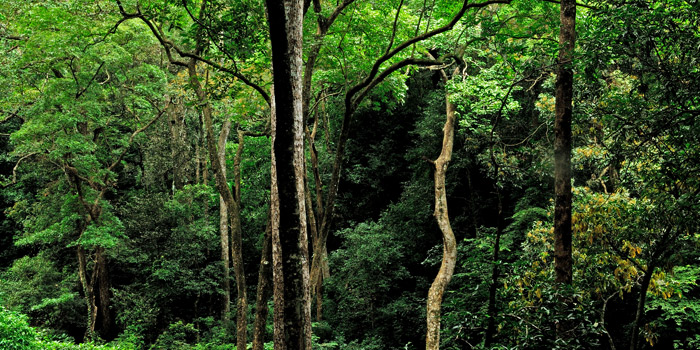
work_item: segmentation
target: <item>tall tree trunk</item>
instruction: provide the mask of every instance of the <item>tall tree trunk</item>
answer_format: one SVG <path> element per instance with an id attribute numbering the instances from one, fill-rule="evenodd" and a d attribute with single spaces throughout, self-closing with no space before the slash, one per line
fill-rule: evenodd
<path id="1" fill-rule="evenodd" d="M 312 239 L 313 256 L 319 255 L 322 263 L 314 265 L 312 263 L 310 274 L 311 299 L 316 299 L 316 321 L 322 320 L 322 307 L 323 301 L 322 292 L 323 280 L 330 276 L 330 270 L 327 258 L 327 248 L 324 242 L 320 245 L 320 233 L 321 229 L 319 220 L 322 220 L 324 209 L 321 189 L 322 185 L 315 142 L 315 138 L 318 130 L 318 111 L 314 110 L 314 118 L 313 131 L 310 133 L 307 127 L 305 135 L 309 143 L 309 148 L 311 167 L 314 178 L 316 193 L 316 211 L 314 211 L 311 199 L 311 195 L 307 178 L 306 185 L 306 200 L 307 210 Z"/>
<path id="2" fill-rule="evenodd" d="M 267 302 L 270 296 L 271 286 L 270 286 L 272 270 L 272 232 L 271 218 L 270 216 L 265 232 L 258 275 L 258 279 L 255 316 L 253 337 L 252 350 L 263 350 L 264 346 L 264 340 L 268 310 Z"/>
<path id="3" fill-rule="evenodd" d="M 222 319 L 227 323 L 230 319 L 230 297 L 231 293 L 230 284 L 229 233 L 228 223 L 229 219 L 226 203 L 222 195 L 219 195 L 220 215 L 220 220 L 219 225 L 220 229 L 221 251 L 221 256 L 223 267 L 223 279 L 222 283 L 224 291 L 222 306 Z M 230 132 L 231 124 L 231 120 L 226 120 L 223 125 L 219 136 L 218 147 L 218 158 L 220 163 L 225 167 L 226 161 L 226 154 L 225 150 L 228 136 Z M 226 180 L 225 168 L 223 176 Z"/>
<path id="4" fill-rule="evenodd" d="M 457 256 L 455 236 L 450 225 L 445 184 L 446 173 L 452 154 L 454 138 L 455 111 L 456 107 L 449 99 L 449 94 L 446 94 L 446 120 L 443 130 L 443 138 L 441 154 L 434 162 L 435 170 L 434 174 L 435 204 L 434 216 L 442 233 L 443 243 L 443 256 L 440 269 L 429 290 L 427 304 L 427 323 L 426 350 L 438 350 L 440 343 L 440 310 L 444 292 L 453 274 Z M 445 81 L 447 76 L 443 74 Z"/>
<path id="5" fill-rule="evenodd" d="M 88 278 L 87 267 L 87 253 L 83 247 L 79 245 L 77 249 L 79 277 L 85 297 L 88 314 L 88 321 L 85 334 L 85 340 L 94 340 L 96 335 L 100 335 L 111 341 L 114 336 L 112 328 L 112 316 L 110 310 L 110 283 L 107 269 L 106 258 L 104 248 L 99 246 L 95 248 L 95 260 L 91 276 Z M 75 174 L 71 180 L 75 187 L 79 198 L 84 207 L 87 212 L 84 219 L 84 224 L 79 235 L 81 239 L 86 228 L 91 224 L 96 224 L 100 216 L 102 211 L 101 207 L 97 204 L 99 200 L 105 193 L 104 189 L 99 193 L 97 198 L 93 204 L 89 204 L 85 200 L 79 178 Z"/>
<path id="6" fill-rule="evenodd" d="M 239 131 L 238 133 L 239 143 L 234 162 L 234 190 L 233 195 L 235 204 L 229 212 L 232 224 L 231 230 L 232 246 L 232 252 L 234 273 L 236 277 L 237 297 L 236 307 L 237 319 L 238 348 L 245 348 L 247 339 L 247 296 L 245 274 L 243 262 L 242 232 L 240 214 L 241 203 L 240 190 L 240 164 L 244 145 L 243 141 L 244 139 L 243 134 Z"/>
<path id="7" fill-rule="evenodd" d="M 313 254 L 320 254 L 325 263 L 317 266 L 315 271 L 313 267 L 311 268 L 310 275 L 311 300 L 316 299 L 316 321 L 322 320 L 322 291 L 323 279 L 328 278 L 325 274 L 328 270 L 328 264 L 325 256 L 327 252 L 324 245 L 321 251 Z M 314 211 L 308 182 L 308 178 L 305 177 L 305 197 L 309 231 L 312 238 L 310 246 L 315 247 L 319 239 L 318 227 Z M 313 155 L 313 149 L 312 138 L 307 131 L 306 136 L 309 141 L 312 155 L 312 167 L 317 167 L 316 159 Z M 317 203 L 318 212 L 322 211 L 320 200 Z M 308 174 L 305 169 L 305 175 Z M 317 184 L 317 188 L 321 185 Z"/>
<path id="8" fill-rule="evenodd" d="M 273 192 L 272 205 L 278 216 L 278 223 L 273 221 L 273 272 L 275 283 L 275 328 L 283 330 L 282 336 L 276 330 L 275 349 L 282 350 L 290 349 L 301 350 L 311 349 L 311 336 L 307 230 L 304 185 L 302 89 L 302 40 L 303 0 L 287 0 L 281 1 L 267 0 L 272 56 L 275 107 L 272 151 L 274 159 L 275 172 L 272 185 L 277 188 Z"/>
<path id="9" fill-rule="evenodd" d="M 247 339 L 247 302 L 245 276 L 242 263 L 242 254 L 238 239 L 240 239 L 240 216 L 234 213 L 240 213 L 239 205 L 228 185 L 224 175 L 225 165 L 219 161 L 216 141 L 214 136 L 212 114 L 212 108 L 206 93 L 203 89 L 199 80 L 196 65 L 196 61 L 193 59 L 189 61 L 188 68 L 189 80 L 201 105 L 203 118 L 206 132 L 206 137 L 209 157 L 216 180 L 217 189 L 224 200 L 229 211 L 229 219 L 230 229 L 233 234 L 233 256 L 234 272 L 236 276 L 237 290 L 237 348 L 245 350 Z"/>
<path id="10" fill-rule="evenodd" d="M 317 320 L 321 320 L 322 306 L 322 296 L 321 292 L 323 279 L 329 277 L 329 267 L 327 257 L 326 240 L 320 241 L 318 233 L 322 231 L 321 223 L 324 216 L 324 212 L 322 196 L 322 188 L 315 145 L 315 136 L 318 124 L 318 111 L 314 110 L 314 129 L 310 136 L 307 132 L 312 164 L 312 170 L 315 178 L 317 207 L 315 217 L 317 234 L 312 243 L 313 256 L 319 256 L 320 263 L 312 264 L 310 273 L 311 299 L 316 298 L 317 306 Z M 308 51 L 306 63 L 304 67 L 302 102 L 302 112 L 305 119 L 310 114 L 310 108 L 312 79 L 318 57 L 329 29 L 344 9 L 355 0 L 345 0 L 336 3 L 336 7 L 326 18 L 322 14 L 321 2 L 315 1 L 313 6 L 317 21 L 316 33 Z"/>
<path id="11" fill-rule="evenodd" d="M 271 193 L 270 212 L 271 234 L 272 261 L 273 281 L 273 340 L 276 350 L 286 350 L 285 345 L 284 302 L 284 280 L 282 270 L 282 256 L 279 232 L 280 217 L 279 216 L 280 209 L 279 200 L 279 194 L 277 182 L 277 167 L 274 148 L 271 148 Z M 270 93 L 271 130 L 271 144 L 274 145 L 276 137 L 276 119 L 275 114 L 276 108 L 274 82 Z"/>
<path id="12" fill-rule="evenodd" d="M 561 21 L 559 39 L 560 46 L 557 71 L 555 105 L 555 132 L 554 149 L 555 183 L 554 234 L 555 242 L 554 247 L 556 283 L 569 286 L 572 282 L 572 224 L 571 161 L 572 133 L 571 128 L 572 118 L 573 76 L 572 60 L 575 42 L 575 25 L 576 7 L 575 0 L 561 0 L 560 17 Z M 557 325 L 557 335 L 561 338 L 570 338 L 570 325 L 566 322 L 562 322 Z M 568 304 L 568 300 L 562 300 L 563 304 Z M 563 310 L 569 309 L 564 305 Z"/>

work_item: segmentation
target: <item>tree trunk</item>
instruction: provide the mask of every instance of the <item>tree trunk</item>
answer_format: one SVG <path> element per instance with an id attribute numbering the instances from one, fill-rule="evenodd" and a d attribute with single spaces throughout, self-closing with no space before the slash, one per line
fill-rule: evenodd
<path id="1" fill-rule="evenodd" d="M 322 302 L 323 304 L 322 290 L 323 280 L 329 278 L 330 272 L 327 257 L 327 248 L 324 241 L 323 244 L 319 241 L 321 228 L 318 220 L 322 220 L 324 210 L 321 190 L 322 186 L 318 162 L 317 151 L 315 145 L 315 138 L 318 126 L 318 112 L 314 110 L 314 121 L 313 130 L 310 134 L 306 129 L 306 135 L 309 142 L 309 149 L 312 172 L 314 177 L 316 192 L 316 211 L 314 213 L 308 181 L 306 181 L 306 200 L 307 210 L 312 239 L 312 247 L 314 256 L 318 255 L 321 261 L 320 264 L 312 265 L 310 273 L 311 299 L 316 299 L 316 321 L 322 320 Z"/>
<path id="2" fill-rule="evenodd" d="M 105 249 L 99 246 L 95 248 L 95 260 L 91 276 L 88 278 L 87 267 L 87 255 L 85 249 L 79 245 L 77 249 L 79 277 L 85 297 L 88 314 L 88 321 L 85 334 L 85 340 L 94 340 L 97 333 L 109 341 L 114 338 L 112 326 L 113 322 L 110 310 L 110 284 L 106 262 Z M 85 226 L 82 227 L 79 236 L 80 240 L 85 230 L 91 223 L 95 225 L 102 211 L 101 207 L 96 204 L 88 204 L 84 199 L 80 183 L 76 176 L 73 180 L 79 198 L 87 213 L 84 219 Z M 101 190 L 95 203 L 103 196 L 106 190 Z"/>
<path id="3" fill-rule="evenodd" d="M 94 321 L 95 319 L 93 310 L 95 309 L 93 302 L 93 292 L 92 287 L 88 280 L 87 273 L 87 260 L 85 250 L 78 244 L 77 253 L 79 266 L 79 277 L 84 295 L 87 309 L 87 319 L 86 330 L 83 338 L 87 341 L 93 340 L 94 338 L 95 325 Z"/>
<path id="4" fill-rule="evenodd" d="M 572 63 L 575 41 L 575 21 L 576 9 L 575 0 L 561 0 L 560 17 L 561 21 L 559 38 L 560 46 L 557 73 L 555 103 L 555 138 L 554 143 L 555 191 L 554 227 L 555 282 L 562 285 L 570 285 L 572 281 L 572 233 L 571 218 L 572 204 L 571 181 L 571 161 L 572 133 L 571 129 L 573 86 L 573 70 Z M 557 325 L 557 334 L 561 339 L 570 337 L 570 325 L 566 322 L 562 322 Z M 568 304 L 568 300 L 561 300 L 564 304 Z M 568 306 L 564 305 L 563 309 L 565 313 Z"/>
<path id="5" fill-rule="evenodd" d="M 302 93 L 302 39 L 303 1 L 297 0 L 274 1 L 267 0 L 271 42 L 275 105 L 272 149 L 275 171 L 272 185 L 277 188 L 273 192 L 272 204 L 278 216 L 279 222 L 273 221 L 273 250 L 275 290 L 275 329 L 283 328 L 281 334 L 276 330 L 275 350 L 302 350 L 311 349 L 311 336 L 307 229 L 304 187 L 304 181 Z M 281 282 L 282 286 L 276 285 Z"/>
<path id="6" fill-rule="evenodd" d="M 272 261 L 273 281 L 273 340 L 276 350 L 285 350 L 284 313 L 284 281 L 282 269 L 282 257 L 279 230 L 279 213 L 280 209 L 279 200 L 279 194 L 277 182 L 277 168 L 274 148 L 271 148 L 271 193 L 270 212 L 271 234 Z M 276 137 L 276 120 L 275 113 L 276 109 L 275 98 L 275 90 L 273 85 L 270 96 L 271 126 L 271 144 L 274 145 Z"/>
<path id="7" fill-rule="evenodd" d="M 221 251 L 221 256 L 223 267 L 223 284 L 224 293 L 222 303 L 222 320 L 227 323 L 230 319 L 230 297 L 231 293 L 230 286 L 229 229 L 228 224 L 229 218 L 225 200 L 222 195 L 219 195 L 220 215 L 220 220 L 219 225 L 220 229 Z M 218 158 L 220 163 L 225 167 L 226 161 L 226 154 L 225 150 L 227 141 L 231 126 L 230 120 L 226 120 L 223 124 L 218 143 Z M 223 176 L 226 179 L 225 169 Z"/>
<path id="8" fill-rule="evenodd" d="M 240 192 L 240 159 L 242 155 L 243 143 L 243 136 L 239 131 L 239 148 L 236 153 L 234 172 L 234 181 L 235 185 L 234 194 L 234 200 L 235 204 L 229 214 L 232 224 L 232 252 L 234 273 L 236 277 L 237 295 L 236 309 L 237 319 L 237 335 L 238 337 L 237 348 L 245 348 L 247 340 L 247 296 L 245 274 L 243 262 L 242 232 L 240 214 L 241 203 Z"/>
<path id="9" fill-rule="evenodd" d="M 110 311 L 111 298 L 110 293 L 110 284 L 109 275 L 106 262 L 105 249 L 102 247 L 97 247 L 95 255 L 95 275 L 97 288 L 98 292 L 94 295 L 97 299 L 95 304 L 98 310 L 98 315 L 100 323 L 99 332 L 103 339 L 110 340 L 115 336 L 112 329 L 112 315 Z"/>
<path id="10" fill-rule="evenodd" d="M 193 58 L 188 65 L 188 71 L 190 83 L 193 88 L 202 108 L 202 114 L 206 131 L 207 146 L 210 160 L 216 180 L 217 189 L 224 200 L 229 213 L 229 219 L 230 229 L 233 234 L 233 256 L 234 272 L 236 276 L 237 288 L 238 293 L 237 298 L 237 348 L 245 350 L 247 339 L 247 298 L 246 293 L 244 268 L 242 264 L 242 256 L 240 242 L 241 235 L 240 218 L 236 213 L 240 213 L 238 203 L 235 199 L 224 175 L 225 165 L 219 161 L 217 147 L 213 130 L 212 109 L 207 96 L 199 81 L 196 66 L 196 62 Z"/>
<path id="11" fill-rule="evenodd" d="M 272 248 L 271 219 L 270 217 L 265 232 L 258 275 L 258 279 L 254 328 L 252 350 L 263 350 L 264 346 L 264 341 L 268 311 L 267 302 L 270 296 L 270 291 L 272 255 Z"/>
<path id="12" fill-rule="evenodd" d="M 639 340 L 639 330 L 642 319 L 644 315 L 644 311 L 647 292 L 653 273 L 655 269 L 655 265 L 652 261 L 647 268 L 647 271 L 644 276 L 642 280 L 640 291 L 640 295 L 638 301 L 635 317 L 631 331 L 630 342 L 630 350 L 636 350 Z"/>
<path id="13" fill-rule="evenodd" d="M 455 237 L 449 221 L 445 181 L 446 173 L 452 154 L 454 135 L 455 112 L 456 106 L 448 100 L 450 95 L 446 95 L 446 120 L 443 130 L 443 140 L 441 154 L 434 162 L 435 170 L 434 175 L 435 197 L 435 207 L 434 214 L 443 237 L 443 256 L 440 269 L 429 291 L 427 303 L 427 323 L 426 350 L 438 350 L 440 343 L 440 311 L 443 294 L 452 276 L 456 262 L 457 254 Z"/>

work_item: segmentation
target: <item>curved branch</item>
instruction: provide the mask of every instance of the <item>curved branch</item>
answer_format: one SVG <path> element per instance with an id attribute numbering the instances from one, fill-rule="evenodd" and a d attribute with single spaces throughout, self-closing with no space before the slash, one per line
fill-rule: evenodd
<path id="1" fill-rule="evenodd" d="M 398 21 L 404 1 L 405 0 L 401 0 L 399 4 L 395 18 L 393 23 L 393 27 L 391 36 L 389 44 L 387 46 L 386 50 L 384 54 L 386 55 L 390 50 L 393 45 L 395 39 L 397 28 Z"/>
<path id="2" fill-rule="evenodd" d="M 13 168 L 12 172 L 13 176 L 13 180 L 12 182 L 13 184 L 17 182 L 16 175 L 17 170 L 21 162 L 26 159 L 34 155 L 38 154 L 38 152 L 32 152 L 22 157 L 18 160 Z"/>
<path id="3" fill-rule="evenodd" d="M 369 85 L 378 73 L 381 65 L 405 49 L 413 44 L 445 32 L 453 28 L 462 17 L 467 10 L 471 8 L 479 8 L 494 4 L 507 4 L 511 2 L 511 0 L 491 0 L 479 3 L 470 4 L 465 0 L 462 7 L 449 23 L 443 26 L 414 37 L 405 41 L 392 50 L 382 56 L 376 60 L 370 72 L 364 80 L 350 89 L 346 95 L 346 100 L 345 102 L 346 108 L 350 107 L 353 103 L 353 96 Z"/>
<path id="4" fill-rule="evenodd" d="M 152 22 L 145 17 L 139 8 L 136 13 L 130 14 L 125 11 L 120 0 L 117 0 L 117 4 L 124 19 L 130 19 L 137 18 L 146 24 L 164 49 L 169 60 L 172 64 L 184 67 L 189 67 L 186 62 L 175 59 L 172 55 L 171 49 L 175 51 L 180 57 L 193 59 L 204 63 L 211 66 L 220 71 L 230 74 L 258 92 L 268 105 L 270 104 L 270 98 L 268 93 L 259 85 L 249 79 L 239 72 L 225 67 L 213 61 L 191 52 L 184 51 L 172 42 L 166 38 L 164 33 L 160 29 L 156 28 Z M 123 21 L 118 22 L 122 23 Z"/>
<path id="5" fill-rule="evenodd" d="M 431 66 L 444 64 L 441 59 L 433 60 L 429 59 L 407 58 L 395 63 L 383 71 L 373 79 L 367 85 L 352 102 L 352 110 L 354 110 L 364 98 L 367 94 L 370 91 L 392 73 L 404 67 L 412 65 L 425 66 Z"/>

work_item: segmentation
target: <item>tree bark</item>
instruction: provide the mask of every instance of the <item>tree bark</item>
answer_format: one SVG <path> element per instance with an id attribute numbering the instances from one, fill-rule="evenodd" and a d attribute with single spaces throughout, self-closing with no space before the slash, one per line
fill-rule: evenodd
<path id="1" fill-rule="evenodd" d="M 322 194 L 322 184 L 320 174 L 316 147 L 315 146 L 315 137 L 317 132 L 318 122 L 318 112 L 314 110 L 314 121 L 313 130 L 310 134 L 306 129 L 306 135 L 309 142 L 309 149 L 312 172 L 314 177 L 316 193 L 316 210 L 314 213 L 308 181 L 306 181 L 307 210 L 312 239 L 312 247 L 314 256 L 318 255 L 322 263 L 314 265 L 312 263 L 310 274 L 311 299 L 316 299 L 316 321 L 322 320 L 322 309 L 323 299 L 322 294 L 323 280 L 328 278 L 330 274 L 329 264 L 327 258 L 327 248 L 324 242 L 320 242 L 320 234 L 321 228 L 318 221 L 322 219 L 324 212 Z"/>
<path id="2" fill-rule="evenodd" d="M 231 292 L 230 283 L 229 232 L 228 222 L 229 218 L 225 200 L 222 195 L 219 195 L 220 215 L 219 225 L 220 229 L 221 251 L 221 256 L 223 267 L 223 279 L 222 283 L 224 291 L 222 303 L 222 320 L 227 323 L 230 319 L 230 298 Z M 218 158 L 220 163 L 225 166 L 226 162 L 226 154 L 225 150 L 227 141 L 231 126 L 230 120 L 226 120 L 223 125 L 219 136 L 218 147 Z M 223 178 L 226 179 L 226 174 L 224 170 Z"/>
<path id="3" fill-rule="evenodd" d="M 572 285 L 572 220 L 571 163 L 572 133 L 571 129 L 572 119 L 573 75 L 572 61 L 575 42 L 575 23 L 576 7 L 575 0 L 561 0 L 560 17 L 561 21 L 559 39 L 560 46 L 557 71 L 555 105 L 554 175 L 555 179 L 554 239 L 555 276 L 555 282 L 561 285 Z M 569 338 L 571 325 L 566 322 L 560 322 L 557 326 L 557 336 L 561 338 Z M 564 297 L 561 302 L 565 304 L 562 308 L 566 314 L 568 302 Z"/>
<path id="4" fill-rule="evenodd" d="M 445 183 L 446 172 L 452 155 L 454 136 L 455 113 L 456 107 L 449 99 L 449 94 L 446 94 L 446 120 L 443 130 L 443 138 L 441 154 L 434 162 L 435 170 L 434 174 L 435 204 L 434 216 L 442 233 L 443 243 L 443 256 L 440 269 L 429 290 L 427 304 L 427 323 L 426 350 L 438 350 L 440 343 L 440 312 L 443 295 L 454 271 L 457 255 L 455 237 L 450 224 Z"/>
<path id="5" fill-rule="evenodd" d="M 229 212 L 232 224 L 231 236 L 232 240 L 232 251 L 234 274 L 236 278 L 237 294 L 236 310 L 237 318 L 237 348 L 245 348 L 247 340 L 247 296 L 245 274 L 243 262 L 242 231 L 240 213 L 241 204 L 240 189 L 240 159 L 242 155 L 243 142 L 242 144 L 243 136 L 239 133 L 239 149 L 236 154 L 234 170 L 234 200 L 235 204 Z M 228 190 L 228 185 L 225 186 Z"/>
<path id="6" fill-rule="evenodd" d="M 278 216 L 279 222 L 273 221 L 273 272 L 275 283 L 275 350 L 295 349 L 311 349 L 310 297 L 309 293 L 308 246 L 304 185 L 302 89 L 302 40 L 303 0 L 287 0 L 283 1 L 267 0 L 272 56 L 275 110 L 274 114 L 272 150 L 275 171 L 272 185 L 277 188 L 273 192 L 272 204 Z"/>

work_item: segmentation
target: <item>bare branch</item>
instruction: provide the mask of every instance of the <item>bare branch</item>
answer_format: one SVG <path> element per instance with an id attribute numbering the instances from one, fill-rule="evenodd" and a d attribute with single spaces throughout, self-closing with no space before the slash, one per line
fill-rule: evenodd
<path id="1" fill-rule="evenodd" d="M 19 166 L 22 161 L 32 156 L 37 154 L 39 152 L 32 152 L 22 157 L 18 160 L 13 168 L 12 172 L 13 176 L 13 180 L 12 182 L 13 184 L 17 182 L 16 173 Z"/>

